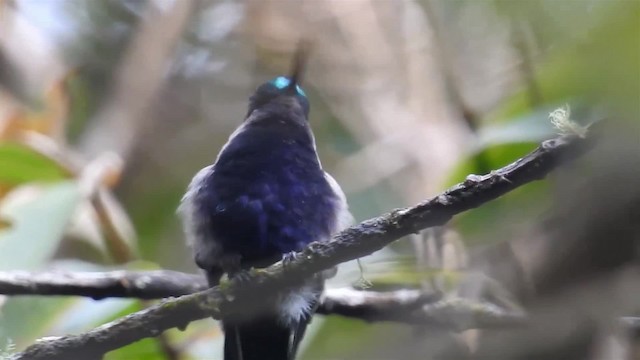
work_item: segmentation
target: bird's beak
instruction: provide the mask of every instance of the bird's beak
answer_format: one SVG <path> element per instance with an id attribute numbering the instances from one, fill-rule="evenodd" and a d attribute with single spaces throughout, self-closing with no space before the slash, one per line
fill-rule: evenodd
<path id="1" fill-rule="evenodd" d="M 301 84 L 303 76 L 308 55 L 309 43 L 304 41 L 299 44 L 293 59 L 292 68 L 289 78 L 290 82 L 287 88 L 287 92 L 293 94 L 297 94 L 297 86 Z"/>

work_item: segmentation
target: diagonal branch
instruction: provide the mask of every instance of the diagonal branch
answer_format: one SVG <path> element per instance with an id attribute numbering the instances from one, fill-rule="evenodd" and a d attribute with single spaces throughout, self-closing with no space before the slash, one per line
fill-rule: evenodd
<path id="1" fill-rule="evenodd" d="M 155 306 L 132 314 L 82 334 L 64 336 L 56 339 L 39 341 L 14 358 L 21 359 L 98 358 L 104 353 L 147 337 L 157 336 L 163 331 L 173 327 L 184 328 L 189 322 L 209 316 L 220 317 L 222 307 L 224 312 L 247 311 L 251 298 L 258 294 L 265 294 L 281 288 L 291 281 L 306 277 L 353 259 L 368 255 L 404 236 L 432 226 L 442 225 L 457 214 L 479 206 L 529 182 L 543 178 L 563 161 L 572 159 L 586 151 L 592 145 L 590 140 L 571 135 L 566 135 L 544 142 L 531 153 L 511 164 L 483 176 L 470 175 L 464 182 L 454 186 L 440 195 L 412 207 L 396 210 L 382 216 L 365 221 L 338 234 L 328 243 L 312 243 L 285 266 L 279 262 L 265 269 L 255 269 L 249 272 L 247 279 L 242 285 L 237 280 L 223 281 L 215 288 L 164 301 Z"/>

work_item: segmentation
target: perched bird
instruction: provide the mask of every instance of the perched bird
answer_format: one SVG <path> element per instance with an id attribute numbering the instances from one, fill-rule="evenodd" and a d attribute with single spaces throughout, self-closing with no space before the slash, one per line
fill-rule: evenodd
<path id="1" fill-rule="evenodd" d="M 191 182 L 179 208 L 187 239 L 193 249 L 196 264 L 204 271 L 211 286 L 216 285 L 223 273 L 233 276 L 252 267 L 264 267 L 282 259 L 292 252 L 299 251 L 312 241 L 327 241 L 335 233 L 349 225 L 351 218 L 343 191 L 332 177 L 322 169 L 309 123 L 309 100 L 299 84 L 302 62 L 298 57 L 291 76 L 280 76 L 258 87 L 249 100 L 249 107 L 245 120 L 231 135 L 228 141 L 222 148 L 214 164 L 200 170 Z M 224 360 L 287 360 L 294 359 L 300 341 L 316 307 L 324 287 L 324 277 L 319 276 L 301 281 L 260 300 L 262 310 L 247 317 L 222 318 L 225 333 Z"/>

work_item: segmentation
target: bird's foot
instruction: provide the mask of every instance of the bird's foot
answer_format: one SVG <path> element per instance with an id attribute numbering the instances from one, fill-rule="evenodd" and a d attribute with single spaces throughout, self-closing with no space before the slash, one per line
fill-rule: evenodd
<path id="1" fill-rule="evenodd" d="M 285 268 L 291 265 L 297 258 L 298 257 L 297 252 L 293 251 L 283 254 L 282 260 L 283 266 Z"/>
<path id="2" fill-rule="evenodd" d="M 250 270 L 240 269 L 242 270 L 235 271 L 229 278 L 237 283 L 241 286 L 251 282 L 252 274 L 251 276 Z"/>

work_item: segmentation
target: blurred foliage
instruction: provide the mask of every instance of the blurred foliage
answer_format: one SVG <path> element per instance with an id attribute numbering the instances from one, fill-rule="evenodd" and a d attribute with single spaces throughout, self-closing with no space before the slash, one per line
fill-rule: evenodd
<path id="1" fill-rule="evenodd" d="M 0 244 L 0 253 L 4 254 L 0 267 L 3 270 L 21 269 L 28 270 L 36 270 L 49 260 L 54 253 L 80 198 L 77 184 L 70 182 L 64 182 L 41 189 L 19 188 L 13 191 L 5 197 L 2 210 L 4 211 L 3 217 L 11 222 L 11 226 L 2 233 L 2 240 Z M 17 200 L 11 204 L 6 204 L 18 191 L 22 192 L 18 196 L 27 198 L 23 201 Z"/>
<path id="2" fill-rule="evenodd" d="M 122 164 L 83 157 L 74 146 L 95 120 L 96 109 L 110 96 L 111 81 L 148 2 L 124 0 L 92 1 L 67 0 L 59 2 L 60 11 L 43 15 L 52 22 L 69 24 L 75 36 L 59 45 L 66 68 L 52 83 L 40 84 L 40 107 L 24 103 L 25 95 L 0 82 L 0 120 L 0 269 L 5 270 L 35 270 L 53 268 L 93 271 L 109 269 L 114 264 L 127 268 L 165 267 L 194 270 L 188 251 L 182 244 L 174 212 L 187 183 L 195 170 L 214 160 L 217 150 L 240 120 L 250 86 L 251 66 L 262 68 L 260 78 L 279 66 L 279 48 L 256 56 L 240 43 L 249 43 L 251 34 L 239 35 L 248 5 L 229 1 L 199 1 L 197 15 L 187 29 L 167 72 L 168 85 L 149 114 L 158 119 L 139 141 L 139 149 Z M 618 117 L 627 120 L 631 129 L 638 129 L 640 89 L 640 3 L 633 1 L 512 1 L 496 0 L 483 3 L 506 24 L 519 67 L 529 63 L 531 74 L 519 76 L 495 104 L 477 111 L 472 144 L 448 174 L 438 174 L 442 188 L 464 181 L 466 175 L 486 172 L 511 163 L 557 132 L 546 117 L 556 107 L 571 104 L 575 120 L 586 124 L 604 117 Z M 0 338 L 11 339 L 20 349 L 39 337 L 84 331 L 145 307 L 140 301 L 20 297 L 2 302 Z M 451 225 L 469 247 L 508 240 L 517 227 L 541 218 L 553 200 L 552 180 L 527 185 L 489 204 L 455 218 Z M 304 344 L 303 359 L 382 357 L 388 344 L 401 344 L 416 334 L 410 327 L 392 324 L 371 324 L 333 317 L 314 320 Z M 362 136 L 329 105 L 333 98 L 312 88 L 308 90 L 313 105 L 312 122 L 323 164 L 331 170 L 343 158 L 363 152 Z M 423 280 L 443 276 L 453 288 L 465 270 L 417 270 L 414 249 L 406 243 L 396 245 L 383 256 L 369 258 L 364 262 L 382 268 L 365 275 L 381 288 L 418 287 Z M 404 168 L 371 186 L 348 193 L 352 210 L 359 220 L 408 204 L 393 181 L 402 180 L 408 170 Z M 188 358 L 218 357 L 222 335 L 209 319 L 191 324 L 185 333 L 172 329 L 164 339 Z M 148 339 L 107 354 L 107 359 L 161 359 L 164 351 L 156 339 Z M 464 13 L 478 1 L 437 2 L 449 16 Z M 415 16 L 422 17 L 427 1 L 416 1 Z M 110 205 L 101 194 L 120 201 Z M 214 28 L 212 19 L 226 19 Z M 357 280 L 351 271 L 346 282 Z M 273 64 L 256 66 L 260 61 Z"/>
<path id="3" fill-rule="evenodd" d="M 4 170 L 0 175 L 0 181 L 6 185 L 15 186 L 23 183 L 35 181 L 52 181 L 64 179 L 66 174 L 57 164 L 41 154 L 27 147 L 13 143 L 4 143 L 0 145 L 0 165 Z"/>

